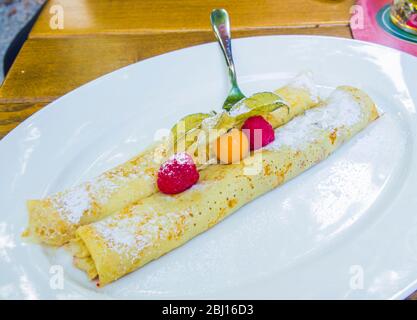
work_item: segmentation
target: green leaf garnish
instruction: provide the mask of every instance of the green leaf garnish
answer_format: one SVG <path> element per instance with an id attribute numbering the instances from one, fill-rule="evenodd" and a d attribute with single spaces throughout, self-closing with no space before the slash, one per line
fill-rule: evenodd
<path id="1" fill-rule="evenodd" d="M 186 116 L 176 123 L 171 130 L 171 136 L 173 144 L 171 146 L 173 152 L 177 152 L 186 150 L 195 155 L 197 155 L 196 151 L 198 146 L 206 145 L 208 147 L 217 137 L 234 128 L 240 128 L 247 119 L 253 116 L 265 116 L 274 111 L 281 108 L 286 108 L 289 113 L 289 107 L 277 94 L 270 92 L 261 92 L 253 95 L 240 101 L 232 107 L 232 111 L 240 107 L 244 104 L 248 111 L 234 116 L 230 112 L 224 111 L 220 113 L 213 112 L 209 113 L 197 113 Z M 208 119 L 208 122 L 203 124 L 204 119 Z M 217 132 L 209 131 L 212 129 L 217 130 Z"/>
<path id="2" fill-rule="evenodd" d="M 274 104 L 278 102 L 282 102 L 282 100 L 277 94 L 270 92 L 259 92 L 261 93 L 256 93 L 248 98 L 242 101 L 248 108 L 253 109 L 263 106 L 268 105 Z"/>
<path id="3" fill-rule="evenodd" d="M 176 141 L 179 137 L 183 136 L 188 132 L 193 129 L 198 128 L 201 124 L 203 120 L 213 115 L 206 113 L 194 113 L 196 114 L 191 114 L 184 117 L 180 120 L 172 127 L 171 132 L 173 141 Z"/>

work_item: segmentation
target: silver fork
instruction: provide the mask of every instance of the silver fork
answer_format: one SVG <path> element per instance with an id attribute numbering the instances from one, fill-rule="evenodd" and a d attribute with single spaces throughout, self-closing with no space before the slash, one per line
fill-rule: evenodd
<path id="1" fill-rule="evenodd" d="M 237 83 L 236 73 L 232 54 L 231 41 L 230 22 L 228 14 L 225 9 L 214 9 L 211 13 L 211 24 L 217 40 L 221 48 L 225 58 L 229 73 L 229 76 L 231 84 L 231 88 L 227 97 L 223 105 L 223 109 L 229 111 L 232 107 L 236 103 L 246 97 L 245 96 L 240 89 Z"/>

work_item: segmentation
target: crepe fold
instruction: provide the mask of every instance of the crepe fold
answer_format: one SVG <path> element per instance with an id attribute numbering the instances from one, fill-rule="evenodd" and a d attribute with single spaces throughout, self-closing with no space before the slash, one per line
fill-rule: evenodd
<path id="1" fill-rule="evenodd" d="M 361 130 L 378 117 L 378 113 L 372 100 L 360 90 L 350 87 L 338 87 L 328 99 L 319 106 L 307 111 L 275 131 L 276 139 L 273 143 L 254 153 L 243 162 L 238 164 L 210 166 L 200 172 L 200 181 L 190 189 L 180 194 L 172 196 L 157 193 L 134 204 L 101 221 L 78 228 L 76 232 L 77 238 L 71 243 L 76 266 L 86 271 L 91 278 L 98 277 L 100 287 L 105 285 L 133 271 L 179 246 L 213 226 L 239 208 L 263 194 L 275 188 L 326 158 L 343 143 Z"/>
<path id="2" fill-rule="evenodd" d="M 62 245 L 74 238 L 77 227 L 97 221 L 137 201 L 147 197 L 157 192 L 156 179 L 157 172 L 160 166 L 158 159 L 166 153 L 168 148 L 166 142 L 159 142 L 130 160 L 100 175 L 92 180 L 42 199 L 26 201 L 29 215 L 29 225 L 23 236 L 28 236 L 38 242 L 56 246 Z M 315 86 L 310 77 L 305 74 L 296 78 L 289 84 L 275 91 L 289 105 L 289 110 L 282 108 L 275 111 L 267 116 L 268 120 L 275 127 L 282 125 L 306 110 L 316 105 L 318 101 L 315 92 Z"/>

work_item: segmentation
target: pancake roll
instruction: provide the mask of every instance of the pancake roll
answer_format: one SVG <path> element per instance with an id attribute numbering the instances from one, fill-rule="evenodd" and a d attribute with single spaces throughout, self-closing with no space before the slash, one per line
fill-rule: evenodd
<path id="1" fill-rule="evenodd" d="M 26 201 L 29 215 L 29 225 L 23 235 L 45 244 L 56 246 L 60 246 L 74 238 L 76 229 L 80 226 L 101 220 L 105 217 L 157 192 L 156 177 L 162 159 L 169 154 L 169 143 L 165 140 L 147 149 L 132 159 L 106 172 L 91 180 L 71 188 L 51 195 L 46 198 Z M 281 108 L 267 115 L 267 119 L 276 127 L 286 123 L 306 110 L 315 106 L 319 101 L 316 92 L 316 88 L 309 75 L 303 74 L 287 85 L 274 92 L 287 104 L 288 108 Z"/>
<path id="2" fill-rule="evenodd" d="M 275 130 L 275 141 L 254 153 L 240 163 L 227 165 L 212 165 L 201 171 L 199 182 L 190 189 L 176 195 L 168 195 L 156 193 L 133 204 L 98 222 L 79 227 L 76 232 L 76 239 L 71 242 L 75 265 L 86 271 L 91 279 L 98 277 L 100 287 L 110 283 L 183 244 L 199 234 L 214 226 L 226 217 L 257 197 L 276 188 L 326 158 L 340 146 L 378 117 L 377 109 L 371 99 L 363 92 L 356 88 L 344 86 L 336 89 L 329 98 L 317 107 L 307 111 Z M 255 168 L 258 163 L 258 170 L 249 170 Z"/>

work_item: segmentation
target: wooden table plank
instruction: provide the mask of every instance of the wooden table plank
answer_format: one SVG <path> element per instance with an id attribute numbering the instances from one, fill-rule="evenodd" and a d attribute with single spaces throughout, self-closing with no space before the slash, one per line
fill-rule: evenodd
<path id="1" fill-rule="evenodd" d="M 145 36 L 138 36 L 132 35 L 83 37 L 69 38 L 30 39 L 26 42 L 0 90 L 0 103 L 43 102 L 49 102 L 89 81 L 114 70 L 140 60 L 166 52 L 193 45 L 214 41 L 213 33 L 197 32 L 190 33 L 164 34 Z M 275 30 L 247 30 L 235 32 L 234 37 L 270 34 L 322 34 L 351 38 L 349 27 L 343 26 L 337 27 L 309 28 L 295 28 Z"/>
<path id="2" fill-rule="evenodd" d="M 250 0 L 183 0 L 179 1 L 165 0 L 125 0 L 121 1 L 103 0 L 50 0 L 41 14 L 29 37 L 58 37 L 74 35 L 113 34 L 140 34 L 202 31 L 210 32 L 209 14 L 213 8 L 226 8 L 229 12 L 232 20 L 233 30 L 267 29 L 285 27 L 300 27 L 324 25 L 348 25 L 350 7 L 356 2 L 352 0 L 260 0 L 256 1 Z M 62 8 L 64 19 L 64 29 L 54 29 L 49 26 L 53 14 L 49 13 L 51 9 Z"/>
<path id="3" fill-rule="evenodd" d="M 35 104 L 31 103 L 22 103 L 18 104 L 0 104 L 0 139 L 2 138 L 19 124 L 35 112 L 39 110 L 47 104 L 43 103 L 39 103 Z"/>

